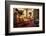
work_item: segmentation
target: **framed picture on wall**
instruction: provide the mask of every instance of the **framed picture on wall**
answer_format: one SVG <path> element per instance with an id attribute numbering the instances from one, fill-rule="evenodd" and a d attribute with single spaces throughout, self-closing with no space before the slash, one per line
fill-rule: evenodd
<path id="1" fill-rule="evenodd" d="M 5 31 L 6 35 L 10 35 L 23 34 L 31 34 L 44 33 L 45 31 L 45 4 L 44 3 L 36 2 L 26 2 L 14 1 L 5 1 Z"/>

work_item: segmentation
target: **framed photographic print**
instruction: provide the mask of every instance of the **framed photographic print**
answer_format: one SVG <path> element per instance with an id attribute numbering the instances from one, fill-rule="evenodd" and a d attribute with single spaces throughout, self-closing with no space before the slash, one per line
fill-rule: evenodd
<path id="1" fill-rule="evenodd" d="M 10 35 L 23 34 L 31 34 L 44 33 L 45 31 L 45 3 L 35 2 L 26 2 L 14 1 L 5 1 L 5 27 L 6 31 L 5 29 L 6 35 Z"/>

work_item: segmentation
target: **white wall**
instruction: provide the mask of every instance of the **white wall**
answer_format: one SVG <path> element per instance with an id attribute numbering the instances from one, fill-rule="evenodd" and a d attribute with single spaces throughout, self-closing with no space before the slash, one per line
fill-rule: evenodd
<path id="1" fill-rule="evenodd" d="M 5 0 L 0 0 L 0 36 L 5 36 Z M 28 35 L 17 35 L 17 36 L 45 36 L 46 35 L 46 33 L 45 34 L 28 34 Z M 28 1 L 28 2 L 45 2 L 46 3 L 45 0 L 18 0 L 18 1 Z M 46 28 L 46 25 L 45 25 Z M 46 8 L 45 8 L 46 9 Z M 45 12 L 46 13 L 46 12 Z M 45 14 L 46 15 L 46 14 Z M 46 17 L 45 18 L 46 18 Z M 46 20 L 46 19 L 45 19 Z M 46 31 L 45 31 L 46 32 Z"/>

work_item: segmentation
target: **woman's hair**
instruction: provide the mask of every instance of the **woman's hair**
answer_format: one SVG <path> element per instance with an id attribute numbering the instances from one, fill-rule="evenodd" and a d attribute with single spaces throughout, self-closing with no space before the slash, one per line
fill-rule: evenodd
<path id="1" fill-rule="evenodd" d="M 32 13 L 30 11 L 29 13 L 30 17 Z"/>

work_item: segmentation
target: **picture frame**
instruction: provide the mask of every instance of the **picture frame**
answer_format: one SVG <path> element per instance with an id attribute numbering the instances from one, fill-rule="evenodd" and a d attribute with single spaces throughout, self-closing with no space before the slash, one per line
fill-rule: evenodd
<path id="1" fill-rule="evenodd" d="M 5 34 L 8 35 L 12 35 L 25 34 L 36 34 L 41 33 L 45 33 L 45 3 L 35 2 L 26 2 L 14 1 L 5 1 Z M 24 9 L 28 9 L 29 11 L 29 8 L 32 12 L 32 10 L 39 13 L 39 14 L 38 18 L 39 16 L 38 23 L 39 26 L 35 26 L 31 27 L 26 25 L 26 27 L 22 26 L 24 27 L 20 26 L 15 25 L 14 27 L 14 20 L 17 21 L 13 18 L 14 14 L 13 16 L 14 12 L 14 8 L 15 10 L 19 9 L 18 10 L 22 9 L 20 10 Z M 17 24 L 16 21 L 15 23 Z M 24 22 L 23 24 L 25 24 Z M 28 16 L 28 15 L 27 14 L 27 16 Z M 34 17 L 35 17 L 35 16 L 34 15 Z M 42 17 L 42 18 L 41 19 L 41 17 Z M 37 21 L 36 20 L 36 22 L 37 22 Z M 21 22 L 21 24 L 22 24 L 22 23 Z M 11 24 L 12 24 L 12 25 L 11 26 Z M 15 28 L 15 29 L 14 30 L 14 28 Z"/>

